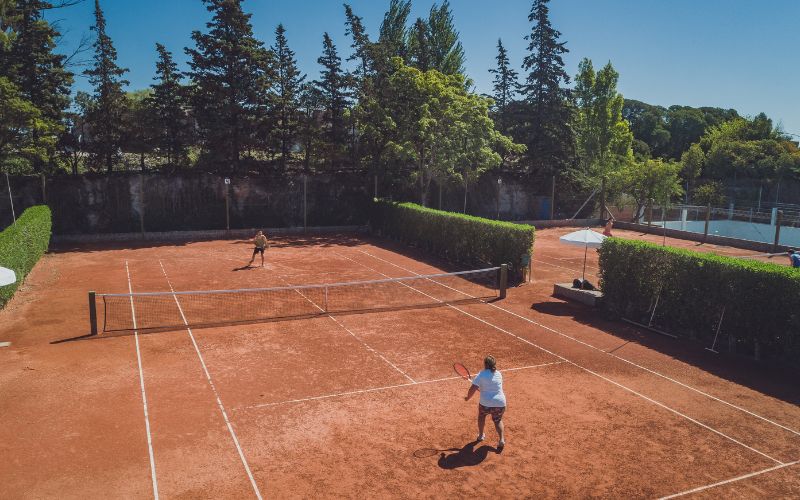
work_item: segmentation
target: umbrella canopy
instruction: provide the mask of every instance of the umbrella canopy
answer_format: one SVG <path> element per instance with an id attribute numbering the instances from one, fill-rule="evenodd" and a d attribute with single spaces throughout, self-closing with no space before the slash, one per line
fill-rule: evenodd
<path id="1" fill-rule="evenodd" d="M 4 286 L 12 284 L 16 282 L 16 276 L 13 270 L 2 267 L 0 267 L 0 286 Z"/>
<path id="2" fill-rule="evenodd" d="M 560 237 L 560 241 L 563 243 L 576 246 L 581 246 L 595 248 L 600 247 L 606 236 L 589 229 L 578 230 Z"/>
<path id="3" fill-rule="evenodd" d="M 596 248 L 600 247 L 603 241 L 607 237 L 602 234 L 596 232 L 589 229 L 578 230 L 560 237 L 560 241 L 563 243 L 575 246 L 583 246 L 585 249 L 583 271 L 581 281 L 585 281 L 585 276 L 587 253 L 589 247 Z"/>

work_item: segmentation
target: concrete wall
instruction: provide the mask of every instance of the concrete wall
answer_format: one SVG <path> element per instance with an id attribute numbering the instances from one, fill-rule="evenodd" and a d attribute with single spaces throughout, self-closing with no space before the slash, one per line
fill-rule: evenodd
<path id="1" fill-rule="evenodd" d="M 54 234 L 103 234 L 240 229 L 260 227 L 293 228 L 308 226 L 344 226 L 363 225 L 368 221 L 370 204 L 375 192 L 374 178 L 363 174 L 317 174 L 304 179 L 303 175 L 231 177 L 227 189 L 222 176 L 195 172 L 181 172 L 174 174 L 146 173 L 121 173 L 106 175 L 59 176 L 43 180 L 39 177 L 11 177 L 11 186 L 16 215 L 29 206 L 45 203 L 53 210 Z M 487 174 L 468 187 L 467 213 L 494 219 L 499 215 L 502 220 L 537 220 L 550 218 L 550 197 L 534 194 L 543 186 L 535 186 L 529 181 L 507 177 L 498 186 L 496 174 Z M 441 209 L 462 212 L 464 202 L 464 186 L 448 184 L 441 188 Z M 419 194 L 414 187 L 378 185 L 378 195 L 390 199 L 419 202 Z M 0 230 L 12 223 L 12 216 L 5 179 L 0 177 Z M 439 186 L 432 184 L 427 205 L 439 209 Z M 228 205 L 226 210 L 226 189 L 228 194 Z"/>

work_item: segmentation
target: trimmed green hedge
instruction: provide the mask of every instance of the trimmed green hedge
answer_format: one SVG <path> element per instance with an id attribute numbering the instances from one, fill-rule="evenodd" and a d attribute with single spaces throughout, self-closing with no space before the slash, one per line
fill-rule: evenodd
<path id="1" fill-rule="evenodd" d="M 0 267 L 4 267 L 14 270 L 17 276 L 17 282 L 8 286 L 0 287 L 0 307 L 4 306 L 11 298 L 24 278 L 47 250 L 49 245 L 52 225 L 50 209 L 46 206 L 41 205 L 28 208 L 13 224 L 0 233 Z"/>
<path id="2" fill-rule="evenodd" d="M 607 238 L 600 249 L 601 288 L 604 294 L 604 307 L 614 314 L 648 324 L 656 297 L 658 302 L 652 325 L 677 335 L 686 335 L 711 346 L 723 309 L 724 315 L 716 350 L 731 346 L 737 351 L 751 355 L 758 352 L 760 357 L 785 361 L 794 364 L 800 363 L 800 270 L 779 265 L 660 246 L 646 242 Z"/>
<path id="3" fill-rule="evenodd" d="M 530 261 L 536 229 L 532 226 L 492 220 L 427 208 L 413 203 L 401 203 L 377 200 L 370 221 L 371 227 L 383 235 L 392 237 L 417 246 L 424 250 L 453 261 L 476 266 L 509 264 L 510 269 L 518 278 L 522 268 Z"/>

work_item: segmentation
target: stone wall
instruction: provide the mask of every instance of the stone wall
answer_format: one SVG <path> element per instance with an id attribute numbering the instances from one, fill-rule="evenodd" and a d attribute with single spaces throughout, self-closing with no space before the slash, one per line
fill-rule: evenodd
<path id="1" fill-rule="evenodd" d="M 92 234 L 239 229 L 259 227 L 280 228 L 323 226 L 358 226 L 368 222 L 370 203 L 375 193 L 375 178 L 361 174 L 319 174 L 315 175 L 230 177 L 230 185 L 225 185 L 224 177 L 214 174 L 188 172 L 175 174 L 145 173 L 122 173 L 107 175 L 60 176 L 46 179 L 31 176 L 10 178 L 15 211 L 18 216 L 28 206 L 45 203 L 53 210 L 54 234 Z M 542 190 L 525 181 L 508 177 L 498 186 L 496 175 L 486 175 L 467 187 L 467 213 L 492 218 L 507 220 L 548 219 L 550 212 L 550 197 L 534 194 Z M 441 188 L 433 183 L 428 198 L 428 206 L 461 213 L 464 205 L 464 185 L 447 184 Z M 397 200 L 419 202 L 419 192 L 413 187 L 388 186 L 378 183 L 378 196 Z M 4 177 L 0 182 L 0 229 L 10 225 L 13 219 Z"/>

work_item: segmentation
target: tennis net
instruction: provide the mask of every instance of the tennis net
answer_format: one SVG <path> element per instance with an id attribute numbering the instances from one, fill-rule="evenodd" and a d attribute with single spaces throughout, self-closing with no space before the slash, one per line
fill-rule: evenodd
<path id="1" fill-rule="evenodd" d="M 90 294 L 90 318 L 93 332 L 97 332 L 97 304 L 103 312 L 102 332 L 131 330 L 169 329 L 254 322 L 342 313 L 349 313 L 424 307 L 495 298 L 505 296 L 505 267 L 493 267 L 478 270 L 366 281 L 250 289 L 160 292 L 117 294 Z"/>

